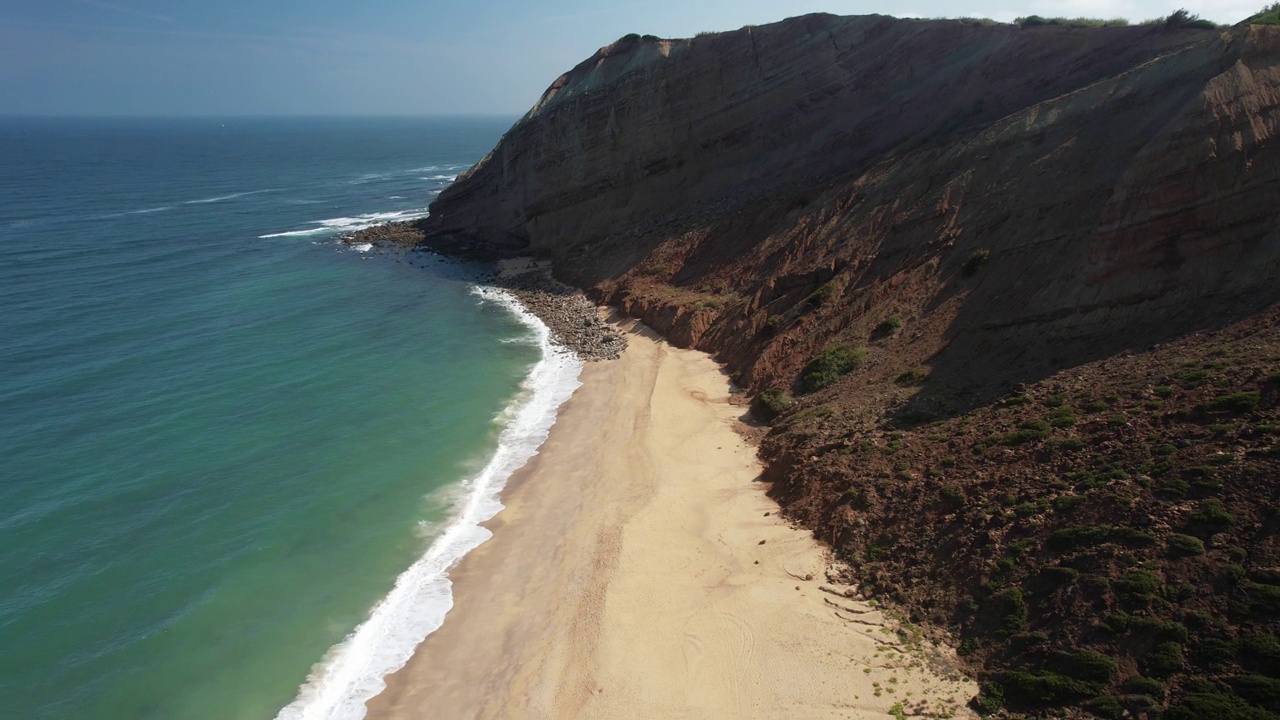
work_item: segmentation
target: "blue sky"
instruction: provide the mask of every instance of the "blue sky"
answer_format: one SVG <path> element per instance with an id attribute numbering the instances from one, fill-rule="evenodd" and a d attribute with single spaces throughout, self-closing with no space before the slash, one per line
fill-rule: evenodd
<path id="1" fill-rule="evenodd" d="M 983 16 L 1003 20 L 1030 14 L 1146 19 L 1183 7 L 1218 22 L 1237 22 L 1270 0 L 872 0 L 773 0 L 551 0 L 535 3 L 503 0 L 219 0 L 6 0 L 0 4 L 0 114 L 143 114 L 154 115 L 323 114 L 519 114 L 526 110 L 555 78 L 605 44 L 630 31 L 680 38 L 709 30 L 727 30 L 809 12 L 911 16 Z"/>

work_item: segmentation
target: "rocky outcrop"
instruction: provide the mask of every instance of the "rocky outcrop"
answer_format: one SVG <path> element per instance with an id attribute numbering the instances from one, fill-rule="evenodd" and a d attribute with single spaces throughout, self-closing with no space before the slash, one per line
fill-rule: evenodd
<path id="1" fill-rule="evenodd" d="M 1276 61 L 1280 34 L 1265 26 L 1228 32 L 1147 27 L 1090 29 L 1042 28 L 817 15 L 690 40 L 621 40 L 562 76 L 486 158 L 440 195 L 422 225 L 432 246 L 501 255 L 531 252 L 555 258 L 559 275 L 630 309 L 686 343 L 717 352 L 755 387 L 788 382 L 813 350 L 888 313 L 929 314 L 948 326 L 923 353 L 934 358 L 936 375 L 972 380 L 974 356 L 996 357 L 1006 386 L 1033 379 L 1058 366 L 1158 342 L 1196 327 L 1217 326 L 1273 296 L 1279 280 L 1277 219 Z M 800 317 L 804 298 L 828 281 L 838 290 L 832 313 Z M 958 269 L 980 249 L 992 258 L 981 282 L 967 282 Z M 774 314 L 785 322 L 766 338 L 759 331 Z"/>

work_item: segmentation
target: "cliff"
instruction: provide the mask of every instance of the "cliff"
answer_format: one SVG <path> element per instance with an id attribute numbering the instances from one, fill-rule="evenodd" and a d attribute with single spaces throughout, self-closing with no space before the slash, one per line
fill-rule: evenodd
<path id="1" fill-rule="evenodd" d="M 1280 342 L 1275 331 L 1280 285 L 1280 28 L 1179 29 L 1157 26 L 1079 29 L 815 15 L 688 40 L 622 39 L 561 76 L 488 156 L 441 194 L 420 226 L 430 248 L 490 257 L 532 254 L 552 258 L 558 276 L 647 321 L 676 343 L 712 351 L 750 392 L 766 391 L 760 414 L 777 416 L 762 446 L 782 507 L 854 561 L 866 586 L 957 637 L 991 684 L 983 702 L 1020 708 L 1082 706 L 1101 716 L 1200 717 L 1265 717 L 1280 710 L 1280 641 L 1276 640 L 1280 571 L 1280 452 L 1274 442 Z M 1090 542 L 1052 540 L 1082 526 Z M 1200 543 L 1192 561 L 1167 548 Z M 1204 521 L 1214 507 L 1232 523 Z M 1126 584 L 1156 583 L 1149 593 Z"/>

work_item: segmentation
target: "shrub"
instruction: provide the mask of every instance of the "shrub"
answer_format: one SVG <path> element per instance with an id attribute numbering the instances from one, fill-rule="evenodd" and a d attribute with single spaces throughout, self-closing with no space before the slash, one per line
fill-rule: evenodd
<path id="1" fill-rule="evenodd" d="M 1185 662 L 1183 648 L 1181 644 L 1171 641 L 1165 641 L 1157 644 L 1149 651 L 1143 660 L 1146 674 L 1159 678 L 1166 678 L 1182 670 Z"/>
<path id="2" fill-rule="evenodd" d="M 1117 589 L 1121 594 L 1132 600 L 1151 600 L 1159 590 L 1161 583 L 1161 578 L 1152 572 L 1144 570 L 1133 570 L 1128 572 L 1116 583 Z"/>
<path id="3" fill-rule="evenodd" d="M 1105 720 L 1120 720 L 1125 717 L 1126 713 L 1124 704 L 1117 697 L 1106 695 L 1102 695 L 1089 700 L 1085 705 L 1086 709 L 1096 716 Z"/>
<path id="4" fill-rule="evenodd" d="M 754 409 L 757 415 L 766 421 L 770 421 L 788 410 L 792 406 L 792 401 L 780 388 L 772 387 L 763 391 L 757 396 Z"/>
<path id="5" fill-rule="evenodd" d="M 763 325 L 763 331 L 770 335 L 774 335 L 781 327 L 784 321 L 783 317 L 779 315 L 770 315 L 765 321 Z"/>
<path id="6" fill-rule="evenodd" d="M 1046 545 L 1049 549 L 1061 552 L 1080 547 L 1099 544 L 1106 541 L 1109 534 L 1108 528 L 1091 525 L 1080 525 L 1057 530 L 1050 533 L 1046 541 Z"/>
<path id="7" fill-rule="evenodd" d="M 825 388 L 833 384 L 843 375 L 851 371 L 859 365 L 865 355 L 865 350 L 849 345 L 837 345 L 822 351 L 813 357 L 802 371 L 800 384 L 802 393 L 810 393 Z"/>
<path id="8" fill-rule="evenodd" d="M 964 506 L 966 498 L 964 493 L 959 487 L 950 485 L 941 488 L 940 495 L 945 504 L 953 508 L 959 508 Z"/>
<path id="9" fill-rule="evenodd" d="M 1122 688 L 1128 692 L 1149 696 L 1158 699 L 1163 699 L 1166 691 L 1165 684 L 1159 680 L 1142 676 L 1135 676 L 1128 679 L 1123 683 Z"/>
<path id="10" fill-rule="evenodd" d="M 1201 555 L 1205 553 L 1205 546 L 1201 540 L 1192 536 L 1181 534 L 1174 534 L 1169 539 L 1167 543 L 1166 554 L 1171 557 L 1187 557 Z"/>
<path id="11" fill-rule="evenodd" d="M 1001 591 L 992 597 L 992 601 L 997 610 L 1000 620 L 999 631 L 1005 634 L 1012 634 L 1021 630 L 1027 621 L 1028 609 L 1022 591 L 1014 586 Z"/>
<path id="12" fill-rule="evenodd" d="M 817 307 L 826 303 L 834 294 L 836 289 L 833 282 L 827 282 L 816 289 L 806 300 L 807 304 L 813 307 Z"/>
<path id="13" fill-rule="evenodd" d="M 1152 533 L 1142 530 L 1130 527 L 1117 527 L 1112 532 L 1111 537 L 1116 541 L 1130 547 L 1150 547 L 1156 543 L 1156 538 Z"/>
<path id="14" fill-rule="evenodd" d="M 1280 615 L 1280 586 L 1253 582 L 1246 582 L 1241 585 L 1251 611 L 1255 612 L 1260 615 L 1273 616 Z"/>
<path id="15" fill-rule="evenodd" d="M 1019 429 L 1001 438 L 1001 444 L 1012 446 L 1020 445 L 1035 441 L 1043 440 L 1049 436 L 1049 425 L 1043 421 L 1034 421 L 1026 423 Z"/>
<path id="16" fill-rule="evenodd" d="M 1111 658 L 1100 653 L 1089 650 L 1077 650 L 1079 651 L 1057 652 L 1050 664 L 1059 672 L 1075 679 L 1101 683 L 1110 683 L 1117 671 L 1116 662 Z"/>
<path id="17" fill-rule="evenodd" d="M 969 257 L 962 266 L 962 275 L 965 277 L 971 277 L 979 272 L 988 262 L 990 258 L 990 249 L 976 249 Z"/>
<path id="18" fill-rule="evenodd" d="M 639 41 L 642 37 L 637 33 L 629 33 L 620 38 L 619 42 L 626 41 Z"/>
<path id="19" fill-rule="evenodd" d="M 1049 671 L 1032 672 L 1018 669 L 1009 671 L 1001 676 L 1000 683 L 1003 688 L 1005 697 L 1012 703 L 1027 706 L 1063 705 L 1097 695 L 1104 688 L 1101 683 L 1079 680 Z"/>
<path id="20" fill-rule="evenodd" d="M 1058 566 L 1050 566 L 1042 569 L 1040 573 L 1041 579 L 1046 583 L 1056 587 L 1068 584 L 1073 582 L 1077 579 L 1079 575 L 1078 571 L 1073 568 Z"/>
<path id="21" fill-rule="evenodd" d="M 1261 399 L 1260 393 L 1255 391 L 1241 392 L 1217 397 L 1197 408 L 1214 412 L 1224 412 L 1238 415 L 1250 412 L 1256 409 Z"/>
<path id="22" fill-rule="evenodd" d="M 1050 422 L 1051 426 L 1054 428 L 1064 428 L 1071 427 L 1077 424 L 1077 418 L 1073 415 L 1065 415 L 1063 416 L 1053 417 Z"/>
<path id="23" fill-rule="evenodd" d="M 1248 668 L 1258 670 L 1265 669 L 1274 675 L 1280 672 L 1280 637 L 1266 633 L 1246 636 L 1241 639 L 1240 646 L 1240 654 L 1243 665 Z"/>
<path id="24" fill-rule="evenodd" d="M 1169 398 L 1174 394 L 1174 390 L 1171 386 L 1163 385 L 1155 388 L 1156 395 L 1162 398 Z"/>
<path id="25" fill-rule="evenodd" d="M 1258 13 L 1241 22 L 1240 25 L 1250 25 L 1254 24 L 1273 25 L 1280 25 L 1280 3 L 1274 3 L 1265 7 Z M 1280 377 L 1280 374 L 1275 375 Z"/>
<path id="26" fill-rule="evenodd" d="M 927 380 L 929 376 L 928 372 L 922 369 L 917 368 L 913 368 L 901 374 L 895 379 L 895 383 L 900 386 L 906 387 L 923 385 Z"/>
<path id="27" fill-rule="evenodd" d="M 1206 638 L 1199 643 L 1195 650 L 1196 659 L 1200 662 L 1210 666 L 1218 666 L 1228 663 L 1234 658 L 1236 651 L 1235 644 L 1228 640 L 1220 638 Z"/>
<path id="28" fill-rule="evenodd" d="M 1201 19 L 1198 15 L 1192 14 L 1184 9 L 1179 9 L 1168 16 L 1165 21 L 1165 27 L 1169 29 L 1183 29 L 1187 28 L 1204 29 L 1216 29 L 1217 25 L 1211 21 Z"/>
<path id="29" fill-rule="evenodd" d="M 1208 692 L 1189 694 L 1163 713 L 1163 720 L 1272 720 L 1278 716 L 1249 704 L 1234 694 Z"/>
<path id="30" fill-rule="evenodd" d="M 1063 495 L 1054 499 L 1052 505 L 1055 512 L 1064 513 L 1072 512 L 1080 507 L 1088 498 L 1084 495 Z"/>
<path id="31" fill-rule="evenodd" d="M 1190 515 L 1190 519 L 1195 523 L 1217 531 L 1225 530 L 1234 524 L 1235 518 L 1226 509 L 1222 502 L 1216 499 L 1207 499 L 1202 501 L 1198 510 Z"/>
<path id="32" fill-rule="evenodd" d="M 903 326 L 903 322 L 901 318 L 897 316 L 891 316 L 878 325 L 874 333 L 878 336 L 886 336 L 891 335 L 899 330 Z"/>
<path id="33" fill-rule="evenodd" d="M 1268 708 L 1280 708 L 1280 680 L 1254 674 L 1235 676 L 1228 682 L 1238 695 L 1257 705 Z"/>

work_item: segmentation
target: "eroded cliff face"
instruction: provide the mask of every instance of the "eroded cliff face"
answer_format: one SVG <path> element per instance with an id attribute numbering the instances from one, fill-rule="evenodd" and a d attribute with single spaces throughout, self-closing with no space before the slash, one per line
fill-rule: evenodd
<path id="1" fill-rule="evenodd" d="M 886 313 L 929 315 L 947 327 L 924 352 L 971 359 L 996 352 L 1029 367 L 1003 375 L 1013 384 L 1062 363 L 1136 347 L 1237 316 L 1239 309 L 1271 297 L 1278 278 L 1276 99 L 1279 37 L 1272 27 L 1228 32 L 1158 28 L 1048 29 L 818 15 L 685 41 L 622 40 L 562 76 L 484 160 L 439 197 L 425 226 L 437 247 L 472 245 L 498 255 L 528 252 L 554 257 L 561 276 L 599 291 L 670 332 L 677 341 L 717 352 L 754 387 L 786 383 L 813 350 L 850 331 L 864 333 Z M 796 313 L 802 300 L 827 281 L 838 291 L 826 312 Z M 957 271 L 980 248 L 992 254 L 982 282 L 966 282 Z M 759 332 L 773 314 L 785 319 L 767 339 Z"/>
<path id="2" fill-rule="evenodd" d="M 1248 654 L 1166 668 L 1167 697 L 1123 696 L 1124 683 L 1156 669 L 1156 647 L 1276 642 L 1280 608 L 1257 599 L 1280 596 L 1280 371 L 1280 141 L 1280 27 L 1217 30 L 1032 28 L 868 17 L 811 16 L 686 41 L 622 40 L 562 76 L 486 158 L 439 197 L 422 228 L 436 249 L 494 256 L 531 253 L 553 257 L 557 274 L 663 331 L 674 342 L 715 353 L 747 390 L 793 392 L 795 402 L 774 421 L 761 448 L 782 507 L 857 564 L 864 584 L 939 626 L 955 627 L 1016 705 L 1086 703 L 1100 713 L 1179 717 L 1270 717 L 1254 671 Z M 857 369 L 808 394 L 797 380 L 814 355 L 835 344 L 858 345 L 865 354 Z M 1120 659 L 1105 680 L 1058 681 L 1051 673 L 1097 651 Z M 1164 582 L 1163 601 L 1122 591 L 1135 566 Z M 1085 525 L 1096 530 L 1096 543 L 1060 548 L 1052 538 Z M 1099 629 L 1098 617 L 1149 617 L 1144 631 Z M 1164 548 L 1198 537 L 1206 548 L 1193 562 Z M 1206 705 L 1204 678 L 1234 690 Z M 1211 500 L 1234 519 L 1214 527 Z"/>

